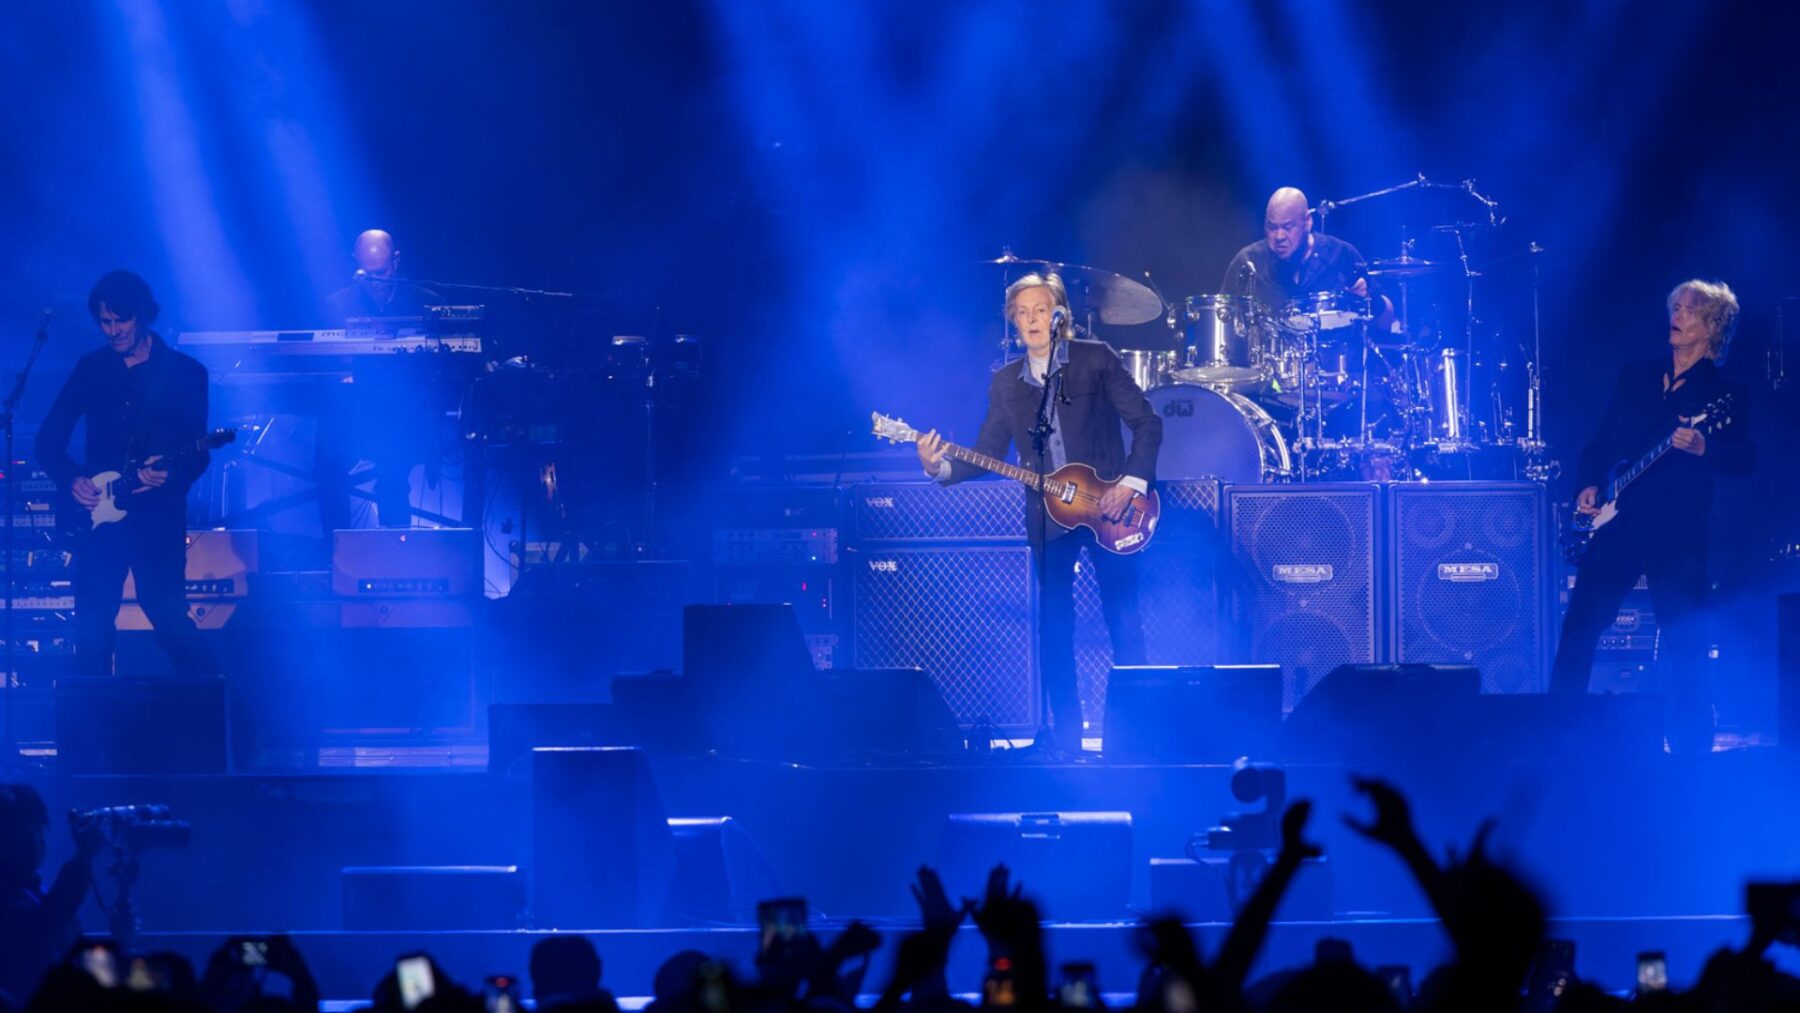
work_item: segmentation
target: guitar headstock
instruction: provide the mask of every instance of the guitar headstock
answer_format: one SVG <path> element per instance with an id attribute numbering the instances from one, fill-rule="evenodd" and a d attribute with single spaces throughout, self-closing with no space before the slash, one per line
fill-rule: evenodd
<path id="1" fill-rule="evenodd" d="M 871 413 L 873 435 L 895 443 L 915 442 L 920 438 L 920 434 L 902 420 L 885 416 L 876 411 Z"/>
<path id="2" fill-rule="evenodd" d="M 208 450 L 217 449 L 235 441 L 237 436 L 237 428 L 222 428 L 213 431 L 201 440 L 201 445 Z"/>
<path id="3" fill-rule="evenodd" d="M 1732 420 L 1730 413 L 1733 402 L 1733 395 L 1727 393 L 1708 402 L 1693 416 L 1686 422 L 1689 426 L 1707 434 L 1711 434 L 1730 424 Z"/>

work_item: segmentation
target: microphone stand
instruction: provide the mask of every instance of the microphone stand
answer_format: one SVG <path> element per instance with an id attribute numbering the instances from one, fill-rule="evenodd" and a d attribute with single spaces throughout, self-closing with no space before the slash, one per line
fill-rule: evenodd
<path id="1" fill-rule="evenodd" d="M 1042 676 L 1047 660 L 1047 629 L 1043 621 L 1043 596 L 1048 572 L 1047 504 L 1039 502 L 1038 537 L 1036 565 L 1040 600 L 1037 627 L 1040 707 L 1042 712 L 1034 743 L 1040 753 L 1045 752 L 1042 742 L 1054 743 L 1054 737 L 1050 723 L 1052 712 L 1048 687 Z M 1050 421 L 1051 382 L 1056 360 L 1057 335 L 1054 328 L 1051 337 L 1040 399 L 1031 433 L 1038 480 L 1036 492 L 1041 500 L 1047 479 L 1047 452 L 1050 435 L 1053 431 Z M 1026 358 L 1029 371 L 1029 353 L 1027 349 Z"/>
<path id="2" fill-rule="evenodd" d="M 602 300 L 612 300 L 613 296 L 600 293 L 583 293 L 512 286 L 500 286 L 441 280 L 398 277 L 377 277 L 370 275 L 363 275 L 355 280 L 367 284 L 407 284 L 425 287 L 494 293 L 525 297 L 579 298 Z"/>
<path id="3" fill-rule="evenodd" d="M 0 410 L 0 424 L 4 429 L 4 474 L 0 476 L 5 485 L 4 495 L 6 512 L 4 524 L 5 580 L 6 596 L 4 621 L 0 633 L 4 638 L 5 700 L 3 728 L 0 732 L 0 749 L 4 750 L 3 766 L 12 767 L 17 764 L 19 755 L 14 718 L 15 689 L 17 685 L 15 613 L 18 597 L 18 581 L 15 532 L 17 506 L 15 436 L 16 409 L 23 397 L 29 375 L 47 341 L 51 312 L 46 309 L 40 320 L 30 352 Z"/>

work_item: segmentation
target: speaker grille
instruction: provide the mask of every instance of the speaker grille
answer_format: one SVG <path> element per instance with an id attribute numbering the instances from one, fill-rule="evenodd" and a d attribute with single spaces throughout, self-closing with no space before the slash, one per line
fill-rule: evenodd
<path id="1" fill-rule="evenodd" d="M 1392 506 L 1395 649 L 1397 662 L 1469 664 L 1482 670 L 1484 693 L 1535 692 L 1541 690 L 1548 652 L 1551 579 L 1548 562 L 1548 514 L 1542 487 L 1534 483 L 1463 483 L 1399 484 L 1391 487 Z"/>
<path id="2" fill-rule="evenodd" d="M 1001 730 L 1028 733 L 1036 728 L 1039 709 L 1035 675 L 1030 552 L 1022 546 L 864 549 L 854 561 L 856 668 L 920 667 L 935 679 L 951 709 L 965 727 L 985 719 Z"/>
<path id="3" fill-rule="evenodd" d="M 1240 647 L 1243 662 L 1281 664 L 1284 669 L 1284 708 L 1291 709 L 1319 678 L 1341 663 L 1374 663 L 1380 653 L 1376 580 L 1377 490 L 1370 484 L 1318 484 L 1303 486 L 1232 486 L 1226 491 L 1234 620 L 1247 642 Z"/>
<path id="4" fill-rule="evenodd" d="M 968 481 L 948 487 L 931 482 L 907 483 L 871 483 L 854 486 L 851 497 L 857 536 L 864 543 L 917 541 L 950 542 L 1024 541 L 1024 487 L 1011 481 Z"/>

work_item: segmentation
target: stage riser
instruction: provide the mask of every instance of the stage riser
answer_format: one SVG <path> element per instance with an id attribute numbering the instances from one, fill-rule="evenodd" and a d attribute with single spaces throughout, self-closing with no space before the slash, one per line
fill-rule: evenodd
<path id="1" fill-rule="evenodd" d="M 74 778 L 43 785 L 52 813 L 79 805 L 163 803 L 196 826 L 190 848 L 147 855 L 138 899 L 145 926 L 152 930 L 273 929 L 337 930 L 342 925 L 340 870 L 347 865 L 515 865 L 530 873 L 530 783 L 484 774 L 406 774 Z M 1464 841 L 1483 817 L 1499 817 L 1496 846 L 1547 889 L 1554 911 L 1573 915 L 1651 915 L 1735 912 L 1747 875 L 1791 875 L 1790 844 L 1800 821 L 1769 808 L 1767 799 L 1791 796 L 1800 771 L 1785 750 L 1720 756 L 1698 766 L 1666 758 L 1634 765 L 1606 762 L 1498 764 L 1487 756 L 1430 757 L 1408 770 L 1358 766 L 1390 774 L 1410 792 L 1427 841 Z M 1051 767 L 1010 764 L 935 768 L 827 769 L 690 760 L 651 765 L 664 812 L 671 817 L 733 817 L 767 857 L 782 890 L 807 896 L 818 909 L 846 916 L 908 916 L 914 905 L 906 887 L 919 864 L 937 856 L 947 815 L 959 812 L 1126 812 L 1132 814 L 1131 905 L 1147 907 L 1149 859 L 1179 857 L 1190 834 L 1245 806 L 1229 797 L 1229 767 Z M 1342 827 L 1338 814 L 1363 809 L 1342 766 L 1290 766 L 1290 794 L 1315 801 L 1314 833 L 1333 857 L 1335 910 L 1425 916 L 1425 904 L 1396 861 Z M 978 895 L 980 882 L 952 882 L 952 895 Z M 66 837 L 52 836 L 52 869 L 67 851 Z M 1746 811 L 1766 812 L 1766 818 L 1744 823 Z"/>

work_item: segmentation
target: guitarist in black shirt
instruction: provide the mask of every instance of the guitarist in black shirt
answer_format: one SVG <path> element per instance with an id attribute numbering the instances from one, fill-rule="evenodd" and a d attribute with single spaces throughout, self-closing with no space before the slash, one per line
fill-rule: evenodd
<path id="1" fill-rule="evenodd" d="M 128 569 L 135 576 L 138 598 L 158 642 L 180 674 L 215 674 L 219 668 L 188 614 L 185 587 L 186 492 L 209 463 L 205 450 L 177 453 L 204 437 L 208 406 L 208 377 L 204 365 L 170 347 L 150 328 L 160 310 L 147 284 L 138 276 L 122 269 L 103 276 L 90 291 L 88 307 L 106 338 L 105 346 L 83 355 L 56 398 L 35 442 L 39 463 L 81 511 L 93 511 L 104 496 L 92 478 L 103 472 L 131 472 L 120 485 L 124 518 L 113 523 L 91 524 L 83 517 L 73 518 L 77 663 L 83 675 L 111 675 L 116 621 Z M 86 419 L 85 461 L 77 462 L 68 448 L 76 422 Z"/>
<path id="2" fill-rule="evenodd" d="M 1577 515 L 1608 521 L 1595 531 L 1579 565 L 1551 678 L 1551 692 L 1586 692 L 1599 636 L 1614 621 L 1625 596 L 1641 576 L 1646 578 L 1663 638 L 1660 651 L 1669 702 L 1668 738 L 1675 751 L 1710 751 L 1713 731 L 1711 700 L 1704 664 L 1703 606 L 1707 582 L 1707 531 L 1715 475 L 1746 475 L 1754 466 L 1754 450 L 1748 441 L 1743 390 L 1720 372 L 1740 310 L 1735 296 L 1724 283 L 1692 280 L 1679 284 L 1668 297 L 1670 359 L 1630 364 L 1621 373 L 1600 431 L 1582 453 L 1577 475 Z M 1609 468 L 1638 463 L 1666 439 L 1669 448 L 1610 503 Z"/>
<path id="3" fill-rule="evenodd" d="M 1018 450 L 1020 466 L 1049 474 L 1068 462 L 1088 463 L 1103 478 L 1120 480 L 1097 503 L 1102 516 L 1111 518 L 1142 505 L 1150 490 L 1162 434 L 1162 421 L 1112 349 L 1102 342 L 1072 338 L 1067 292 L 1058 274 L 1028 274 L 1008 286 L 1004 313 L 1027 351 L 1023 360 L 1002 366 L 990 379 L 987 412 L 973 449 L 987 457 L 1004 458 L 1009 446 Z M 1074 572 L 1081 550 L 1097 546 L 1091 530 L 1067 530 L 1048 522 L 1042 496 L 1026 496 L 1025 528 L 1039 575 L 1039 636 L 1047 737 L 1036 742 L 1046 756 L 1081 756 L 1082 724 L 1074 648 Z M 1136 557 L 1090 551 L 1116 665 L 1142 665 L 1146 654 L 1138 601 Z M 917 450 L 926 474 L 947 485 L 983 474 L 982 468 L 947 457 L 947 446 L 934 430 L 918 441 Z M 1033 432 L 1041 410 L 1049 423 L 1040 455 Z M 1121 429 L 1132 434 L 1127 448 Z"/>

